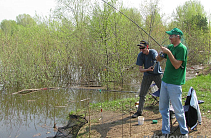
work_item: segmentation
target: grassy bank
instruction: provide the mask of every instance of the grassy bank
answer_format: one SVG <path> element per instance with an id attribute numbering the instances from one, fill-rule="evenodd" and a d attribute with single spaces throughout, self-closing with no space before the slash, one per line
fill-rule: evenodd
<path id="1" fill-rule="evenodd" d="M 211 118 L 211 102 L 210 104 L 211 98 L 211 86 L 210 84 L 211 74 L 206 74 L 208 75 L 200 75 L 186 82 L 186 83 L 183 87 L 183 92 L 184 90 L 183 96 L 186 96 L 188 91 L 191 86 L 195 89 L 198 100 L 202 100 L 205 102 L 202 104 L 200 104 L 200 110 L 203 116 L 204 115 L 210 118 Z"/>
<path id="2" fill-rule="evenodd" d="M 183 105 L 185 100 L 189 89 L 192 87 L 195 89 L 197 96 L 198 100 L 202 100 L 205 102 L 202 104 L 200 104 L 200 109 L 202 116 L 205 116 L 211 118 L 211 102 L 210 104 L 211 96 L 211 87 L 210 83 L 211 75 L 209 74 L 207 75 L 200 75 L 192 79 L 187 81 L 185 85 L 183 85 Z M 139 97 L 135 98 L 121 99 L 119 100 L 101 103 L 93 104 L 91 104 L 91 110 L 95 110 L 95 111 L 99 110 L 100 111 L 102 106 L 103 110 L 112 111 L 123 112 L 136 111 L 136 109 L 134 105 L 139 99 L 138 99 Z M 148 106 L 152 106 L 152 100 L 148 100 L 150 99 L 150 95 L 148 94 L 146 99 L 147 99 L 145 103 L 145 107 Z M 158 103 L 157 105 L 154 106 L 158 106 Z M 153 107 L 152 110 L 154 109 Z"/>

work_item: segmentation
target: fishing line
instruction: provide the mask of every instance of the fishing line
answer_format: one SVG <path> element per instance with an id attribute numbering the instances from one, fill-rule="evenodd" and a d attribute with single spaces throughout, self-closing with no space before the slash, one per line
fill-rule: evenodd
<path id="1" fill-rule="evenodd" d="M 131 21 L 139 28 L 146 34 L 155 42 L 161 47 L 161 45 L 150 35 L 141 27 L 134 21 L 122 12 L 116 8 L 115 7 L 104 0 L 102 0 L 103 2 L 110 6 L 114 9 L 119 12 Z"/>

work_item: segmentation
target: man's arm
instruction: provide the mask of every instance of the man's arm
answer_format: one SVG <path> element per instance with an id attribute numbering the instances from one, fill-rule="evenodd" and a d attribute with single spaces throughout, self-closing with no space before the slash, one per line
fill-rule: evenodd
<path id="1" fill-rule="evenodd" d="M 184 62 L 176 59 L 175 58 L 171 52 L 169 53 L 167 53 L 170 60 L 175 69 L 178 69 L 182 64 Z"/>
<path id="2" fill-rule="evenodd" d="M 165 53 L 168 55 L 169 59 L 176 70 L 177 69 L 181 66 L 181 64 L 184 62 L 176 59 L 175 58 L 172 53 L 169 49 L 165 47 L 161 47 L 161 48 L 164 54 Z"/>
<path id="3" fill-rule="evenodd" d="M 147 69 L 144 69 L 143 66 L 139 66 L 139 70 L 140 72 L 144 72 L 153 71 L 154 69 L 153 70 L 152 66 Z"/>

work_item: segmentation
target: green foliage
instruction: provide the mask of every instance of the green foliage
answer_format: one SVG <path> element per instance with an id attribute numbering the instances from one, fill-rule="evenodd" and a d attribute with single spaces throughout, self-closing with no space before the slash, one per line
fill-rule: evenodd
<path id="1" fill-rule="evenodd" d="M 191 24 L 195 24 L 197 28 L 195 29 L 202 30 L 205 32 L 209 31 L 208 30 L 208 26 L 207 19 L 206 17 L 202 17 L 201 15 L 194 15 L 191 20 Z"/>
<path id="2" fill-rule="evenodd" d="M 30 15 L 26 14 L 21 14 L 23 15 L 19 15 L 16 17 L 17 23 L 17 24 L 22 25 L 26 27 L 27 26 L 31 26 L 36 25 L 36 23 L 32 17 Z"/>
<path id="3" fill-rule="evenodd" d="M 5 36 L 9 37 L 15 33 L 18 29 L 18 27 L 15 21 L 11 20 L 3 20 L 1 23 L 0 28 L 1 26 L 1 30 L 5 33 Z"/>
<path id="4" fill-rule="evenodd" d="M 180 28 L 183 32 L 185 36 L 186 42 L 186 47 L 187 45 L 189 51 L 188 56 L 188 63 L 191 64 L 204 64 L 208 62 L 207 58 L 203 57 L 207 56 L 207 52 L 210 48 L 209 43 L 209 36 L 208 31 L 209 33 L 207 17 L 205 13 L 204 8 L 199 1 L 193 0 L 194 1 L 189 1 L 185 2 L 185 4 L 178 7 L 177 6 L 176 12 L 173 17 L 174 17 L 174 22 L 171 22 L 173 23 L 169 25 L 170 29 L 176 27 Z M 200 51 L 201 53 L 198 52 Z"/>
<path id="5" fill-rule="evenodd" d="M 125 9 L 122 5 L 118 5 L 116 0 L 108 3 L 119 8 L 121 13 L 105 3 L 96 3 L 92 5 L 91 1 L 81 0 L 58 0 L 58 4 L 57 8 L 54 12 L 54 18 L 51 17 L 42 19 L 38 16 L 33 18 L 26 14 L 17 15 L 16 21 L 8 20 L 1 21 L 0 38 L 1 81 L 7 87 L 17 87 L 17 89 L 46 86 L 64 86 L 72 84 L 87 84 L 94 82 L 99 85 L 104 86 L 108 89 L 118 88 L 115 85 L 122 86 L 117 89 L 121 89 L 126 84 L 130 84 L 135 82 L 139 82 L 142 74 L 138 75 L 138 70 L 134 69 L 137 56 L 140 51 L 136 45 L 143 39 L 148 40 L 150 44 L 150 48 L 160 51 L 160 49 L 152 39 L 142 31 L 141 27 L 161 44 L 167 40 L 165 32 L 167 27 L 170 29 L 177 27 L 181 29 L 186 36 L 186 40 L 189 51 L 188 59 L 190 64 L 207 63 L 210 55 L 204 54 L 198 54 L 199 50 L 209 51 L 208 43 L 210 38 L 208 31 L 207 19 L 200 3 L 193 1 L 186 2 L 185 5 L 178 7 L 174 20 L 169 26 L 165 26 L 162 20 L 162 16 L 159 14 L 158 1 L 151 2 L 144 7 L 141 12 L 133 8 Z M 131 20 L 125 17 L 121 12 L 127 15 Z M 141 28 L 137 27 L 132 21 L 138 24 Z"/>
<path id="6" fill-rule="evenodd" d="M 211 97 L 211 87 L 210 82 L 211 74 L 206 74 L 208 75 L 203 75 L 197 76 L 197 77 L 187 81 L 186 83 L 183 87 L 183 96 L 186 97 L 187 95 L 187 93 L 190 87 L 193 87 L 195 89 L 198 100 L 202 100 L 205 102 L 202 104 L 200 104 L 200 109 L 203 114 L 207 116 L 211 117 L 210 113 L 211 107 L 210 109 L 211 105 L 210 103 Z"/>

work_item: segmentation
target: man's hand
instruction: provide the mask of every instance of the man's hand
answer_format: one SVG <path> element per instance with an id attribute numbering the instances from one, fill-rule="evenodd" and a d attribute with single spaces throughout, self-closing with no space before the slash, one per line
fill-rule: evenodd
<path id="1" fill-rule="evenodd" d="M 163 52 L 161 50 L 158 55 L 158 56 L 155 57 L 156 60 L 160 62 L 164 59 Z"/>
<path id="2" fill-rule="evenodd" d="M 153 66 L 149 67 L 148 69 L 144 69 L 143 66 L 139 66 L 139 70 L 140 72 L 144 72 L 153 71 L 154 70 Z"/>
<path id="3" fill-rule="evenodd" d="M 170 52 L 170 50 L 169 49 L 165 47 L 161 47 L 162 52 L 166 54 L 169 54 Z"/>
<path id="4" fill-rule="evenodd" d="M 147 71 L 153 71 L 154 69 L 154 67 L 152 66 L 148 68 Z"/>

